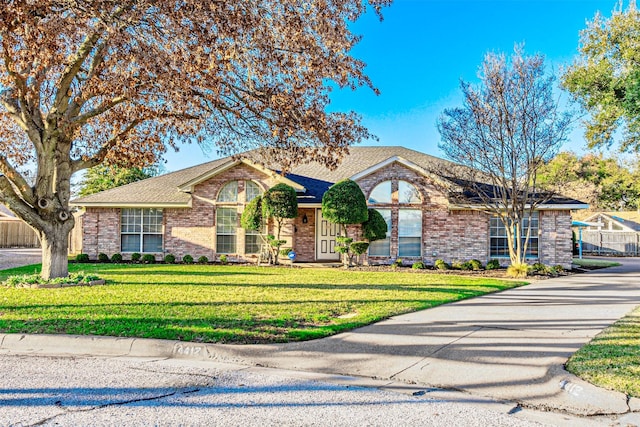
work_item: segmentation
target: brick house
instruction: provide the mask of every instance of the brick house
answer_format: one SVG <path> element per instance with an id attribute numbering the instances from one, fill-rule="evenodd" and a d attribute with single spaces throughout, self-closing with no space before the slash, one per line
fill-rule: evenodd
<path id="1" fill-rule="evenodd" d="M 197 258 L 203 254 L 212 260 L 225 253 L 233 260 L 255 261 L 260 250 L 260 236 L 246 231 L 239 226 L 240 213 L 251 199 L 277 183 L 283 182 L 294 187 L 298 194 L 299 216 L 289 222 L 283 234 L 297 254 L 296 262 L 337 261 L 339 256 L 334 249 L 337 226 L 322 219 L 321 202 L 324 192 L 335 182 L 348 178 L 358 183 L 372 208 L 377 209 L 388 222 L 388 239 L 372 242 L 367 255 L 369 263 L 388 263 L 398 258 L 410 262 L 421 260 L 430 265 L 439 257 L 448 262 L 475 258 L 485 262 L 494 258 L 508 260 L 507 244 L 500 220 L 467 205 L 458 205 L 447 198 L 428 171 L 435 164 L 448 164 L 444 160 L 402 147 L 352 147 L 349 154 L 334 172 L 316 163 L 300 165 L 284 177 L 252 160 L 250 151 L 243 157 L 228 157 L 73 200 L 74 205 L 84 208 L 82 250 L 94 260 L 101 251 L 107 254 L 120 253 L 127 259 L 133 252 L 152 253 L 162 256 L 170 253 L 179 258 L 188 253 Z M 532 218 L 532 235 L 529 252 L 531 259 L 551 265 L 570 267 L 572 255 L 570 210 L 586 208 L 581 202 L 569 199 L 556 199 L 542 205 Z"/>

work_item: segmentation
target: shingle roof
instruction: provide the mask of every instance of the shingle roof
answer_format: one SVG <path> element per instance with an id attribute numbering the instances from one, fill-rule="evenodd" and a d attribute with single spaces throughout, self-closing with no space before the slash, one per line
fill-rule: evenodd
<path id="1" fill-rule="evenodd" d="M 426 171 L 439 170 L 451 171 L 461 166 L 449 161 L 400 146 L 378 146 L 376 147 L 351 147 L 349 155 L 345 157 L 337 169 L 330 171 L 320 163 L 311 163 L 300 165 L 292 169 L 287 178 L 305 187 L 306 193 L 299 195 L 299 204 L 316 204 L 321 202 L 323 194 L 333 184 L 341 180 L 350 178 L 393 158 L 399 159 Z M 83 206 L 99 205 L 103 204 L 129 206 L 188 206 L 191 199 L 191 194 L 179 190 L 180 186 L 201 176 L 234 160 L 231 156 L 160 176 L 151 178 L 91 195 L 73 200 L 72 204 Z M 261 164 L 261 159 L 256 157 L 256 150 L 240 155 Z M 548 203 L 565 204 L 582 204 L 572 199 L 559 199 Z"/>
<path id="2" fill-rule="evenodd" d="M 640 212 L 636 211 L 624 211 L 622 212 L 610 211 L 608 212 L 599 212 L 591 215 L 584 221 L 590 221 L 600 215 L 605 215 L 631 229 L 640 232 Z"/>
<path id="3" fill-rule="evenodd" d="M 169 205 L 188 205 L 191 199 L 191 195 L 179 190 L 179 186 L 201 175 L 210 170 L 218 167 L 229 161 L 229 158 L 223 158 L 174 172 L 136 182 L 72 200 L 72 204 L 81 206 L 106 203 L 128 205 L 138 204 L 143 205 L 148 204 Z"/>

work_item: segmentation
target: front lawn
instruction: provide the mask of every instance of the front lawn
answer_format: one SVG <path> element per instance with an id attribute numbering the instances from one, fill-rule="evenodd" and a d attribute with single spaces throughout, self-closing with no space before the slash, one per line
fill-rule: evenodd
<path id="1" fill-rule="evenodd" d="M 619 391 L 631 396 L 640 398 L 640 306 L 630 314 L 626 316 L 599 334 L 588 344 L 584 346 L 570 358 L 566 366 L 567 370 L 587 381 L 602 387 Z"/>
<path id="2" fill-rule="evenodd" d="M 486 278 L 475 278 L 448 275 L 350 271 L 339 269 L 282 268 L 239 266 L 190 265 L 70 264 L 70 271 L 83 271 L 88 274 L 95 274 L 108 281 L 104 286 L 45 289 L 32 289 L 0 287 L 0 332 L 99 335 L 155 338 L 205 342 L 260 343 L 295 341 L 320 338 L 396 315 L 518 286 L 525 283 Z M 35 273 L 34 265 L 0 272 L 0 282 L 10 275 Z"/>

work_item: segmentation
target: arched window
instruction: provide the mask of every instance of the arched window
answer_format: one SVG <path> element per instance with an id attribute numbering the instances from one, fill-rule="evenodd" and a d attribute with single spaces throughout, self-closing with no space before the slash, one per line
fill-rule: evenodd
<path id="1" fill-rule="evenodd" d="M 262 190 L 260 186 L 256 183 L 252 181 L 246 181 L 245 184 L 246 201 L 247 203 L 251 201 L 257 197 L 262 194 Z"/>
<path id="2" fill-rule="evenodd" d="M 371 192 L 369 196 L 368 203 L 371 204 L 385 204 L 392 202 L 391 194 L 392 196 L 391 185 L 391 181 L 384 181 L 376 186 Z"/>
<path id="3" fill-rule="evenodd" d="M 220 202 L 238 202 L 238 181 L 230 181 L 224 185 L 219 192 L 217 200 Z"/>
<path id="4" fill-rule="evenodd" d="M 400 180 L 398 184 L 398 202 L 401 204 L 418 204 L 422 202 L 419 192 L 415 186 L 408 182 Z"/>

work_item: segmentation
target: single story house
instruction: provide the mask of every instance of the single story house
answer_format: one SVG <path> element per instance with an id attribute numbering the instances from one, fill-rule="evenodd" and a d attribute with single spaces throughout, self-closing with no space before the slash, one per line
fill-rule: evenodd
<path id="1" fill-rule="evenodd" d="M 290 247 L 297 253 L 296 261 L 315 262 L 339 260 L 334 243 L 339 228 L 322 218 L 321 203 L 323 194 L 333 183 L 349 178 L 358 183 L 372 208 L 377 209 L 388 222 L 388 238 L 372 243 L 367 254 L 368 263 L 389 263 L 401 257 L 406 263 L 421 260 L 429 264 L 440 258 L 448 262 L 478 259 L 484 262 L 496 258 L 509 262 L 505 230 L 500 221 L 466 203 L 458 204 L 448 198 L 429 171 L 433 165 L 454 164 L 420 152 L 401 147 L 382 147 L 352 147 L 337 169 L 331 171 L 316 163 L 301 164 L 283 176 L 251 159 L 252 151 L 240 156 L 223 158 L 168 174 L 151 178 L 74 200 L 73 204 L 84 209 L 82 251 L 95 259 L 100 251 L 107 254 L 120 253 L 126 258 L 135 252 L 162 255 L 171 253 L 177 257 L 189 254 L 196 258 L 203 255 L 212 260 L 225 253 L 232 260 L 256 260 L 261 246 L 260 236 L 240 228 L 239 216 L 248 202 L 275 184 L 283 182 L 293 187 L 298 195 L 299 215 L 289 223 L 284 233 Z M 531 218 L 532 230 L 529 252 L 532 261 L 569 268 L 572 259 L 570 210 L 588 207 L 572 199 L 558 198 L 541 205 Z"/>

